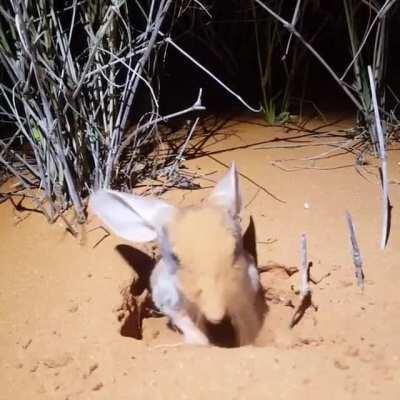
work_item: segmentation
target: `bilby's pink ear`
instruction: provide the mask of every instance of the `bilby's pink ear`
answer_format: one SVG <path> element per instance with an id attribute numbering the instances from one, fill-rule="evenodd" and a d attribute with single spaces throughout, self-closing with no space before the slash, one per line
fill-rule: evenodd
<path id="1" fill-rule="evenodd" d="M 219 206 L 223 207 L 228 210 L 231 214 L 235 216 L 240 213 L 242 206 L 242 202 L 241 195 L 239 187 L 239 178 L 237 170 L 234 162 L 233 161 L 229 170 L 225 176 L 219 181 L 214 189 L 210 195 L 208 201 Z"/>
<path id="2" fill-rule="evenodd" d="M 175 211 L 176 208 L 161 200 L 153 198 L 146 198 L 131 194 L 108 190 L 99 190 L 91 195 L 89 201 L 89 206 L 93 213 L 97 215 L 104 224 L 114 233 L 124 239 L 135 242 L 147 242 L 156 239 L 162 227 L 169 222 Z"/>

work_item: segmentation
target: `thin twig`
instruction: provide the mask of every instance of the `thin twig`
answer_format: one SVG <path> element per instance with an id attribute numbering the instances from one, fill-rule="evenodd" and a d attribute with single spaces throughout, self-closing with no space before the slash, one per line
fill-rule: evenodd
<path id="1" fill-rule="evenodd" d="M 378 139 L 379 149 L 379 156 L 381 163 L 381 167 L 380 167 L 382 179 L 382 229 L 380 246 L 382 250 L 386 247 L 389 231 L 389 206 L 388 183 L 387 158 L 386 154 L 384 138 L 377 100 L 375 85 L 371 66 L 368 66 L 368 73 L 372 99 L 375 122 L 375 127 Z"/>
<path id="2" fill-rule="evenodd" d="M 298 19 L 298 15 L 299 13 L 301 0 L 297 0 L 291 23 L 295 27 Z M 292 31 L 289 36 L 285 52 L 282 58 L 282 60 L 285 60 L 286 59 L 289 52 L 289 50 L 293 35 Z"/>
<path id="3" fill-rule="evenodd" d="M 309 266 L 307 254 L 307 239 L 306 234 L 302 234 L 301 237 L 301 264 L 300 271 L 301 283 L 300 292 L 302 297 L 305 297 L 311 290 L 309 286 Z"/>
<path id="4" fill-rule="evenodd" d="M 290 322 L 289 327 L 292 328 L 298 323 L 303 316 L 305 312 L 309 307 L 313 305 L 316 310 L 316 307 L 312 304 L 311 291 L 309 284 L 309 269 L 310 265 L 307 258 L 307 241 L 306 234 L 301 234 L 301 254 L 300 277 L 300 303 L 296 308 Z"/>
<path id="5" fill-rule="evenodd" d="M 286 29 L 299 39 L 302 44 L 310 51 L 325 68 L 328 72 L 339 85 L 349 98 L 360 111 L 363 111 L 363 107 L 362 105 L 339 77 L 325 60 L 303 37 L 295 28 L 294 26 L 276 13 L 269 7 L 260 0 L 254 0 L 266 11 L 280 22 L 281 22 L 285 29 Z"/>
<path id="6" fill-rule="evenodd" d="M 346 218 L 348 226 L 350 238 L 352 257 L 355 270 L 356 281 L 358 286 L 363 290 L 364 286 L 364 280 L 363 263 L 360 250 L 358 244 L 356 237 L 355 228 L 352 219 L 351 214 L 346 210 Z"/>
<path id="7" fill-rule="evenodd" d="M 186 57 L 202 70 L 213 79 L 222 87 L 237 99 L 247 108 L 251 111 L 257 113 L 261 111 L 261 108 L 257 109 L 252 107 L 244 101 L 242 97 L 236 93 L 226 85 L 218 78 L 206 68 L 179 46 L 169 37 L 164 40 L 170 44 L 182 54 Z"/>

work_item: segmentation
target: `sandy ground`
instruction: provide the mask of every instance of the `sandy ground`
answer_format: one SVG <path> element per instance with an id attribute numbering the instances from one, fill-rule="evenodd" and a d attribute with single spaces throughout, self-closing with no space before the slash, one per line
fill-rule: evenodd
<path id="1" fill-rule="evenodd" d="M 288 277 L 281 269 L 262 274 L 270 308 L 257 345 L 232 349 L 213 347 L 175 346 L 182 338 L 168 327 L 165 318 L 148 318 L 143 321 L 143 340 L 132 339 L 137 321 L 132 317 L 121 321 L 121 315 L 129 316 L 129 287 L 143 266 L 133 250 L 116 237 L 108 237 L 95 247 L 104 234 L 95 219 L 90 219 L 82 242 L 67 234 L 61 222 L 50 227 L 43 217 L 33 212 L 16 212 L 8 201 L 0 206 L 0 399 L 8 399 L 236 399 L 398 399 L 400 395 L 400 299 L 398 287 L 400 280 L 400 219 L 397 211 L 400 197 L 400 151 L 390 151 L 391 200 L 393 205 L 391 233 L 386 251 L 379 250 L 381 201 L 375 160 L 366 155 L 364 166 L 355 166 L 355 155 L 347 153 L 314 161 L 304 159 L 335 150 L 330 144 L 338 142 L 339 138 L 311 138 L 307 132 L 286 131 L 281 128 L 268 128 L 254 121 L 230 121 L 220 129 L 221 135 L 209 139 L 206 149 L 211 155 L 190 160 L 185 165 L 201 173 L 216 172 L 208 177 L 215 181 L 227 170 L 221 164 L 235 160 L 241 172 L 253 181 L 240 179 L 245 201 L 244 226 L 251 214 L 256 224 L 259 265 L 273 261 L 289 266 L 299 265 L 300 256 L 300 235 L 305 232 L 308 238 L 309 258 L 313 264 L 311 275 L 317 284 L 310 283 L 316 309 L 310 307 L 294 329 L 288 329 L 294 306 L 298 304 L 299 273 Z M 354 220 L 365 267 L 365 290 L 361 292 L 355 281 L 347 228 L 344 216 L 345 210 L 350 210 Z M 206 196 L 210 188 L 196 191 L 169 190 L 163 197 L 178 205 L 194 204 Z M 325 132 L 350 125 L 348 121 L 320 129 Z M 117 248 L 131 254 L 131 266 L 121 255 Z M 280 148 L 298 143 L 307 147 Z M 202 186 L 212 186 L 211 182 L 199 179 Z M 282 201 L 278 201 L 257 186 L 264 188 Z M 284 143 L 275 138 L 291 139 Z M 324 124 L 316 122 L 308 128 Z"/>

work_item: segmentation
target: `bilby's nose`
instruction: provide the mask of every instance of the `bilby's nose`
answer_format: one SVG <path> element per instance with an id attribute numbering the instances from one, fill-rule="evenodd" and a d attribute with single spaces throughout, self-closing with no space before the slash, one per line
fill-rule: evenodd
<path id="1" fill-rule="evenodd" d="M 225 306 L 224 308 L 222 304 L 204 304 L 202 308 L 202 311 L 205 318 L 210 322 L 214 324 L 218 324 L 219 323 L 224 319 L 225 315 Z"/>

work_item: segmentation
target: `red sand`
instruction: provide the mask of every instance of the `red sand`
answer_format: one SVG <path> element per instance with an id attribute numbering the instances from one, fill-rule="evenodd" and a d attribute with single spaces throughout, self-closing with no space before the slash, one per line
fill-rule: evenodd
<path id="1" fill-rule="evenodd" d="M 217 161 L 228 164 L 234 159 L 242 173 L 286 203 L 279 202 L 245 179 L 240 181 L 246 206 L 244 222 L 252 215 L 256 223 L 259 264 L 264 265 L 270 260 L 289 266 L 298 265 L 300 258 L 300 235 L 307 232 L 312 277 L 322 282 L 311 284 L 313 300 L 318 309 L 309 308 L 300 323 L 290 331 L 288 325 L 299 299 L 297 292 L 299 275 L 287 276 L 282 269 L 264 273 L 262 279 L 267 289 L 270 309 L 258 345 L 232 349 L 170 345 L 181 342 L 181 337 L 167 328 L 165 317 L 144 319 L 143 341 L 121 336 L 118 310 L 123 302 L 123 292 L 135 277 L 133 271 L 114 248 L 123 241 L 110 236 L 93 248 L 105 232 L 91 229 L 99 225 L 97 220 L 89 221 L 84 245 L 66 233 L 61 222 L 51 226 L 39 214 L 27 212 L 17 213 L 8 201 L 0 206 L 0 399 L 69 399 L 295 399 L 398 399 L 400 395 L 400 267 L 399 262 L 400 234 L 397 207 L 399 203 L 400 151 L 391 151 L 389 155 L 393 216 L 390 239 L 386 251 L 379 250 L 381 214 L 381 203 L 376 160 L 366 156 L 367 165 L 355 167 L 355 156 L 350 153 L 313 162 L 300 160 L 334 150 L 325 143 L 338 142 L 338 138 L 313 139 L 311 143 L 322 145 L 287 149 L 281 147 L 258 150 L 249 145 L 278 137 L 293 138 L 305 133 L 285 132 L 283 128 L 267 128 L 252 121 L 238 123 L 231 121 L 221 130 L 229 136 L 219 141 L 210 140 L 207 149 Z M 344 213 L 347 209 L 352 213 L 364 262 L 366 284 L 363 294 L 356 286 Z M 178 205 L 195 204 L 207 195 L 209 188 L 192 192 L 172 190 L 163 197 Z M 209 156 L 186 162 L 189 168 L 204 173 L 219 171 L 210 177 L 216 181 L 226 170 Z M 295 159 L 278 165 L 287 168 L 307 167 L 294 171 L 284 171 L 271 161 Z M 276 147 L 284 143 L 272 142 L 263 146 Z M 335 130 L 334 125 L 322 130 Z M 198 180 L 205 187 L 209 182 Z"/>

